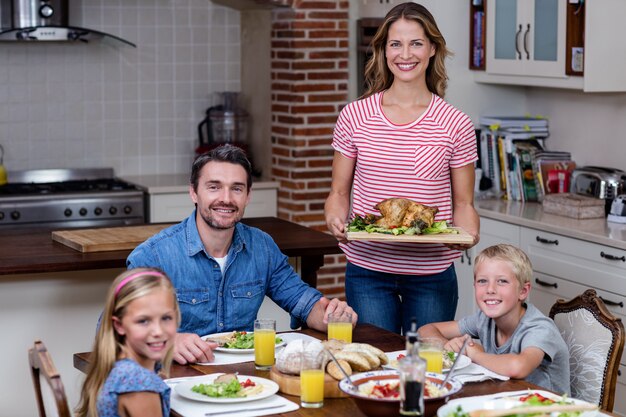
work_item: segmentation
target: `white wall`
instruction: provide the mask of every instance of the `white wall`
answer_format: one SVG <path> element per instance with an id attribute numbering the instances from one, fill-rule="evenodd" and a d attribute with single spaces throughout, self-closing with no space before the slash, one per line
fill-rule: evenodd
<path id="1" fill-rule="evenodd" d="M 108 32 L 138 44 L 136 48 L 100 43 L 83 44 L 17 43 L 0 43 L 0 143 L 5 147 L 4 164 L 8 170 L 66 167 L 113 166 L 118 175 L 188 172 L 197 142 L 196 126 L 204 116 L 205 109 L 217 102 L 212 92 L 229 90 L 238 91 L 240 87 L 240 30 L 239 13 L 229 8 L 215 5 L 208 0 L 73 0 L 70 16 L 70 24 Z"/>

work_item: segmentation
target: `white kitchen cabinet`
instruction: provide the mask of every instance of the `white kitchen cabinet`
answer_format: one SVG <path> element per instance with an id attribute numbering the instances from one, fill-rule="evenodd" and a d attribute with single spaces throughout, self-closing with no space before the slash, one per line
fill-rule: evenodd
<path id="1" fill-rule="evenodd" d="M 177 222 L 182 220 L 190 215 L 194 208 L 194 204 L 190 197 L 188 192 L 172 192 L 174 193 L 148 194 L 148 220 L 150 223 L 169 222 Z M 257 189 L 252 188 L 250 204 L 246 207 L 244 217 L 248 218 L 255 217 L 275 217 L 277 214 L 277 188 Z"/>
<path id="2" fill-rule="evenodd" d="M 566 55 L 575 49 L 568 51 L 567 40 L 568 31 L 567 26 L 568 7 L 578 7 L 573 0 L 491 0 L 486 2 L 486 71 L 474 71 L 476 82 L 503 84 L 578 89 L 587 92 L 626 92 L 626 42 L 622 42 L 626 34 L 626 27 L 623 23 L 623 18 L 626 14 L 626 3 L 622 0 L 605 0 L 601 2 L 584 2 L 584 28 L 580 29 L 584 34 L 584 47 L 576 50 L 582 53 L 582 63 L 583 75 L 566 75 Z M 579 58 L 572 61 L 580 64 Z"/>
<path id="3" fill-rule="evenodd" d="M 476 246 L 464 252 L 461 257 L 455 262 L 455 266 L 459 289 L 459 300 L 457 308 L 456 319 L 466 316 L 474 312 L 477 308 L 475 304 L 473 284 L 473 275 L 474 259 L 478 253 L 487 247 L 500 243 L 506 243 L 518 246 L 520 245 L 520 227 L 507 223 L 485 218 L 481 218 L 480 235 L 480 241 Z"/>
<path id="4" fill-rule="evenodd" d="M 488 72 L 496 74 L 553 77 L 565 77 L 565 68 L 566 4 L 564 0 L 491 0 L 487 3 L 487 45 L 486 54 Z"/>

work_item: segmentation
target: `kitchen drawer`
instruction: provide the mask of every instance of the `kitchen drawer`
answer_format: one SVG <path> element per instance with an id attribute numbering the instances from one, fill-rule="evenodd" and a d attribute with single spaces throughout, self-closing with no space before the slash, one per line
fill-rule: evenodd
<path id="1" fill-rule="evenodd" d="M 181 221 L 190 215 L 194 209 L 194 205 L 187 191 L 183 193 L 172 193 L 150 194 L 148 201 L 148 222 L 152 223 L 167 222 L 177 222 Z M 277 217 L 277 191 L 275 188 L 265 189 L 256 189 L 252 188 L 250 195 L 250 201 L 246 208 L 244 217 L 248 218 L 257 217 Z"/>
<path id="2" fill-rule="evenodd" d="M 561 298 L 566 300 L 570 300 L 579 295 L 589 288 L 594 289 L 599 296 L 603 299 L 607 307 L 612 313 L 626 322 L 626 296 L 614 294 L 600 289 L 587 286 L 572 282 L 565 279 L 533 271 L 532 286 L 529 301 L 533 304 L 548 317 L 550 309 L 557 299 Z"/>
<path id="3" fill-rule="evenodd" d="M 490 246 L 501 243 L 507 243 L 518 247 L 520 243 L 520 226 L 487 218 L 480 218 L 480 240 L 476 247 L 476 256 L 483 249 Z"/>
<path id="4" fill-rule="evenodd" d="M 626 296 L 626 251 L 538 230 L 527 228 L 521 228 L 521 247 L 529 256 L 533 264 L 533 270 L 573 281 L 587 287 L 600 288 L 606 291 L 617 295 Z M 612 300 L 617 297 L 611 295 Z"/>

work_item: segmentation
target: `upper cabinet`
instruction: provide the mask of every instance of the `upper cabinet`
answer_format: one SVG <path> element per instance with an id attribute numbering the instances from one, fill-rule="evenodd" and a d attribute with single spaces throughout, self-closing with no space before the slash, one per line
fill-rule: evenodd
<path id="1" fill-rule="evenodd" d="M 487 2 L 487 28 L 494 28 L 487 31 L 486 64 L 489 72 L 496 74 L 555 77 L 565 78 L 565 43 L 566 27 L 565 2 L 557 0 L 497 0 Z"/>
<path id="2" fill-rule="evenodd" d="M 475 79 L 479 82 L 548 87 L 580 89 L 587 92 L 611 92 L 626 91 L 626 44 L 623 40 L 626 33 L 626 27 L 622 21 L 626 13 L 626 3 L 622 0 L 605 0 L 601 2 L 576 0 L 470 0 L 471 8 L 470 19 L 470 51 L 470 68 L 476 70 Z"/>

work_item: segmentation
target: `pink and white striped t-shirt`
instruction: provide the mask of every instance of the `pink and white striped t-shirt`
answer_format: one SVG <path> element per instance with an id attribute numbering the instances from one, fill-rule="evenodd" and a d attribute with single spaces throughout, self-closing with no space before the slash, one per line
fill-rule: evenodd
<path id="1" fill-rule="evenodd" d="M 386 198 L 408 198 L 423 204 L 440 208 L 435 220 L 452 220 L 451 189 L 450 169 L 462 167 L 477 160 L 476 138 L 473 124 L 469 117 L 434 94 L 426 111 L 416 120 L 408 124 L 398 125 L 387 119 L 381 108 L 383 93 L 379 92 L 367 98 L 350 103 L 341 111 L 334 131 L 333 148 L 347 158 L 356 159 L 352 196 L 352 215 L 381 214 L 372 207 Z M 340 244 L 349 261 L 361 267 L 378 271 L 405 274 L 425 275 L 443 272 L 461 253 L 451 250 L 440 244 L 422 244 L 351 241 L 346 244 Z"/>

